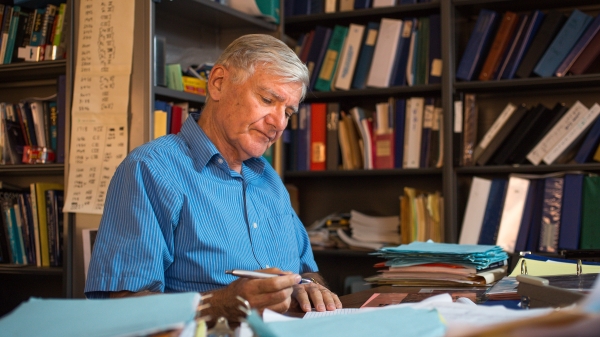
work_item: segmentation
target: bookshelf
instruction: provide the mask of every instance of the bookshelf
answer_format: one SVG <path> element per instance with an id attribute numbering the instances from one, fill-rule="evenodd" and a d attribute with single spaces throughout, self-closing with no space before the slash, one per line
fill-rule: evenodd
<path id="1" fill-rule="evenodd" d="M 63 236 L 64 240 L 62 267 L 38 267 L 30 265 L 20 266 L 5 264 L 0 264 L 0 279 L 2 279 L 0 290 L 0 316 L 10 311 L 20 303 L 33 296 L 38 297 L 66 298 L 71 297 L 71 286 L 72 256 L 71 252 L 72 228 L 72 218 L 65 213 L 64 218 Z M 65 132 L 65 147 L 68 154 L 70 102 L 71 78 L 73 71 L 73 63 L 70 57 L 73 46 L 72 32 L 67 27 L 66 43 L 67 55 L 66 59 L 35 62 L 20 62 L 0 65 L 0 102 L 16 103 L 20 100 L 30 97 L 45 97 L 57 93 L 58 77 L 62 75 L 66 76 L 66 83 Z M 0 180 L 20 187 L 29 188 L 30 183 L 37 182 L 59 183 L 65 185 L 66 179 L 66 165 L 62 163 L 52 163 L 50 164 L 14 164 L 0 165 Z M 51 4 L 67 3 L 67 11 L 64 22 L 70 26 L 73 21 L 73 0 L 55 1 L 49 1 L 24 1 L 19 4 L 24 8 L 39 8 Z"/>
<path id="2" fill-rule="evenodd" d="M 291 16 L 286 17 L 284 28 L 286 34 L 295 39 L 318 25 L 332 28 L 336 25 L 362 24 L 387 18 L 401 19 L 436 14 L 441 15 L 443 75 L 440 84 L 393 87 L 379 89 L 371 88 L 359 90 L 321 92 L 313 91 L 307 94 L 306 102 L 339 102 L 344 111 L 355 105 L 368 106 L 391 97 L 406 98 L 417 96 L 430 96 L 439 97 L 444 111 L 444 164 L 442 169 L 414 169 L 335 171 L 285 171 L 284 182 L 295 185 L 298 189 L 300 212 L 299 216 L 306 225 L 333 212 L 346 212 L 353 209 L 379 215 L 391 215 L 399 213 L 398 198 L 402 193 L 402 188 L 408 186 L 431 190 L 440 190 L 444 197 L 445 242 L 458 242 L 471 180 L 474 176 L 493 177 L 507 177 L 512 173 L 535 174 L 570 171 L 600 172 L 600 163 L 539 165 L 494 165 L 462 167 L 453 165 L 453 102 L 456 94 L 476 93 L 479 106 L 478 142 L 508 102 L 532 104 L 543 103 L 549 107 L 560 101 L 570 105 L 579 98 L 588 108 L 596 101 L 600 88 L 600 74 L 589 74 L 573 76 L 540 78 L 535 77 L 485 81 L 476 80 L 468 82 L 455 80 L 455 72 L 474 26 L 478 13 L 482 8 L 494 10 L 501 14 L 509 10 L 522 14 L 537 9 L 544 11 L 557 10 L 568 15 L 576 8 L 593 16 L 599 15 L 600 9 L 596 1 L 582 0 L 567 2 L 522 0 L 455 0 L 397 5 L 393 7 L 362 9 L 352 11 Z M 333 250 L 314 250 L 317 262 L 328 260 L 338 261 L 338 265 L 326 263 L 342 275 L 355 266 L 353 256 Z M 340 280 L 328 272 L 329 279 L 339 290 Z M 361 272 L 374 273 L 375 269 L 368 269 L 361 265 Z M 356 261 L 365 264 L 373 261 Z M 351 262 L 353 267 L 343 267 Z"/>

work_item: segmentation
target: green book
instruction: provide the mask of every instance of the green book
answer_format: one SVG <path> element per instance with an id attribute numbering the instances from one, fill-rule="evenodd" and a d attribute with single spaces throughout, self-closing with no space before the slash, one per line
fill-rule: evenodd
<path id="1" fill-rule="evenodd" d="M 428 76 L 429 44 L 429 17 L 420 17 L 419 20 L 419 31 L 417 45 L 417 56 L 416 60 L 415 83 L 416 85 L 420 85 L 427 84 Z"/>
<path id="2" fill-rule="evenodd" d="M 165 68 L 167 81 L 167 87 L 172 90 L 183 91 L 183 83 L 181 65 L 177 63 L 178 64 L 167 64 Z"/>
<path id="3" fill-rule="evenodd" d="M 314 87 L 319 91 L 330 91 L 335 72 L 343 45 L 348 31 L 348 27 L 336 25 L 333 31 L 324 60 Z"/>
<path id="4" fill-rule="evenodd" d="M 600 249 L 600 207 L 597 206 L 600 205 L 600 176 L 585 176 L 583 182 L 583 188 L 582 217 L 580 243 L 580 249 Z"/>
<path id="5" fill-rule="evenodd" d="M 280 19 L 280 0 L 256 0 L 256 4 L 258 8 L 266 20 L 274 23 L 279 25 Z"/>

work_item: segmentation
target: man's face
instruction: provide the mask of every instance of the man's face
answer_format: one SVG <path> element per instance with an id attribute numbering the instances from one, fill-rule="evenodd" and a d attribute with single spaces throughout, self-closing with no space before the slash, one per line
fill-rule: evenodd
<path id="1" fill-rule="evenodd" d="M 276 76 L 268 74 L 263 67 L 257 67 L 255 73 L 242 83 L 233 83 L 232 78 L 232 72 L 224 69 L 223 74 L 222 86 L 215 100 L 218 104 L 219 112 L 215 118 L 216 126 L 219 130 L 221 146 L 218 146 L 228 159 L 241 162 L 252 157 L 259 157 L 280 137 L 286 126 L 289 118 L 298 108 L 302 87 L 301 83 L 286 83 Z"/>

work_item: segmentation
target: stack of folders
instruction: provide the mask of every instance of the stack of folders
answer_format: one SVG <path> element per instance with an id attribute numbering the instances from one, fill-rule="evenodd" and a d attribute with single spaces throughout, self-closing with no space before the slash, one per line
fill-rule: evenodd
<path id="1" fill-rule="evenodd" d="M 379 274 L 365 279 L 369 282 L 382 285 L 434 287 L 445 286 L 486 286 L 497 281 L 506 275 L 506 267 L 508 256 L 499 246 L 483 245 L 466 245 L 426 242 L 413 242 L 413 243 L 396 247 L 382 248 L 376 254 L 388 260 L 376 266 L 385 267 L 388 269 L 381 270 Z"/>

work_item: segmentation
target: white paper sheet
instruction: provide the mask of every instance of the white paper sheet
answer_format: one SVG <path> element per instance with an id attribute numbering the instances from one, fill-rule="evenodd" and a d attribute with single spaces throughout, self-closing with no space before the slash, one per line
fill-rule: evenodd
<path id="1" fill-rule="evenodd" d="M 129 101 L 129 91 L 133 51 L 134 1 L 82 0 L 80 6 L 79 35 L 73 91 L 70 158 L 67 194 L 63 211 L 85 213 L 102 214 L 108 185 L 116 168 L 126 155 L 128 138 L 127 117 Z"/>

